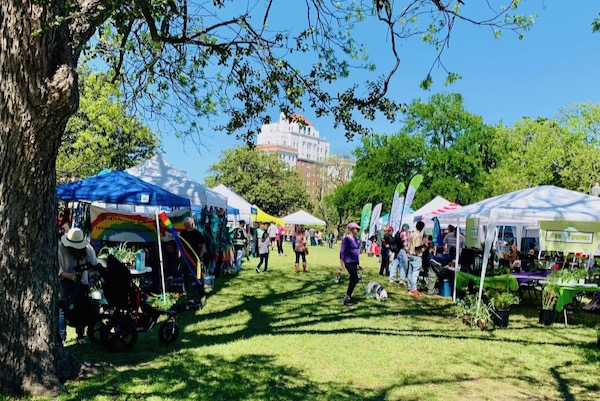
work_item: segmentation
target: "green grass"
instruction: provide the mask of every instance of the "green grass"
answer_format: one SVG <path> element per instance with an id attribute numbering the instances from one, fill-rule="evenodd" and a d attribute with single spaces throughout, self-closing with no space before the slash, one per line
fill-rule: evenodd
<path id="1" fill-rule="evenodd" d="M 115 367 L 83 380 L 67 383 L 69 393 L 60 400 L 290 400 L 599 400 L 600 349 L 595 346 L 598 317 L 577 311 L 569 328 L 559 323 L 545 328 L 537 323 L 537 304 L 521 305 L 513 311 L 509 328 L 487 332 L 471 329 L 456 318 L 456 308 L 449 300 L 438 297 L 414 297 L 406 294 L 405 287 L 391 286 L 378 275 L 377 259 L 363 257 L 364 277 L 355 290 L 356 307 L 343 307 L 341 303 L 347 284 L 347 274 L 339 285 L 332 281 L 339 264 L 338 249 L 312 248 L 308 260 L 309 273 L 294 274 L 290 245 L 286 244 L 287 257 L 281 258 L 272 252 L 268 274 L 255 274 L 256 259 L 244 264 L 245 270 L 236 278 L 218 279 L 205 309 L 178 314 L 181 336 L 173 346 L 163 346 L 158 342 L 157 329 L 140 335 L 134 349 L 130 353 L 114 354 L 103 352 L 94 345 L 75 345 L 72 331 L 67 347 L 86 361 L 108 361 Z M 381 303 L 364 297 L 364 284 L 370 280 L 382 282 L 391 298 Z"/>

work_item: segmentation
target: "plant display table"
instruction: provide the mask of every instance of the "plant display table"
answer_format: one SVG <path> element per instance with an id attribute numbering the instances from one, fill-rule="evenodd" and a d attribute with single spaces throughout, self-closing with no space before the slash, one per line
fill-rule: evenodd
<path id="1" fill-rule="evenodd" d="M 567 304 L 571 303 L 574 297 L 578 294 L 582 292 L 600 292 L 600 287 L 596 284 L 555 284 L 558 290 L 559 294 L 558 299 L 556 303 L 556 310 L 560 312 Z"/>
<path id="2" fill-rule="evenodd" d="M 502 275 L 498 276 L 484 277 L 484 287 L 503 290 L 518 291 L 519 285 L 516 278 L 509 275 Z M 474 283 L 474 284 L 479 285 L 480 277 L 460 271 L 456 272 L 456 289 L 464 289 L 468 287 L 470 281 Z"/>

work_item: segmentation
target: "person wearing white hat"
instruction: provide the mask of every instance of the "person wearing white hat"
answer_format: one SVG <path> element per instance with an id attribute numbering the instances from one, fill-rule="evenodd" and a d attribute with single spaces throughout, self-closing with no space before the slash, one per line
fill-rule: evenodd
<path id="1" fill-rule="evenodd" d="M 77 285 L 80 279 L 80 284 L 84 286 L 83 289 L 79 288 L 79 290 L 87 294 L 87 287 L 89 284 L 88 273 L 85 269 L 82 273 L 76 272 L 76 267 L 89 263 L 93 265 L 97 265 L 96 253 L 80 228 L 71 228 L 67 233 L 62 236 L 58 248 L 58 254 L 59 276 L 61 287 L 62 302 L 69 300 L 78 287 Z M 61 320 L 64 312 L 61 310 L 59 317 L 59 331 L 63 342 L 66 338 L 66 328 Z M 78 343 L 85 343 L 84 333 L 85 327 L 76 327 L 77 339 Z"/>

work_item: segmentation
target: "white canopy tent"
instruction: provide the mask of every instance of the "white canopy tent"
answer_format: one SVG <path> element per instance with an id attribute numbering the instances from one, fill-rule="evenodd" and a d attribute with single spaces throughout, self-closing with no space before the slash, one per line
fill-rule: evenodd
<path id="1" fill-rule="evenodd" d="M 483 288 L 483 283 L 492 245 L 497 234 L 496 226 L 501 224 L 521 226 L 535 224 L 542 221 L 600 222 L 600 198 L 554 186 L 540 186 L 521 190 L 490 198 L 440 215 L 447 221 L 455 220 L 457 226 L 468 218 L 480 218 L 480 224 L 487 224 L 487 229 L 479 294 L 479 299 L 481 299 Z"/>
<path id="2" fill-rule="evenodd" d="M 283 218 L 286 224 L 297 225 L 301 224 L 304 225 L 321 225 L 323 226 L 327 224 L 322 220 L 314 216 L 303 210 L 300 210 L 287 216 Z"/>
<path id="3" fill-rule="evenodd" d="M 432 219 L 437 216 L 441 226 L 443 227 L 448 224 L 452 224 L 444 218 L 444 213 L 462 208 L 459 204 L 451 202 L 440 196 L 436 196 L 435 198 L 417 210 L 413 212 L 412 217 L 409 224 L 414 228 L 415 223 L 422 220 L 428 227 L 432 226 Z"/>
<path id="4" fill-rule="evenodd" d="M 176 168 L 161 155 L 157 155 L 143 163 L 125 170 L 126 172 L 147 182 L 162 188 L 179 196 L 190 200 L 192 208 L 204 207 L 205 206 L 227 209 L 227 198 L 197 182 Z"/>
<path id="5" fill-rule="evenodd" d="M 220 184 L 212 189 L 212 191 L 216 192 L 226 197 L 229 205 L 239 210 L 239 219 L 245 220 L 246 222 L 250 222 L 251 216 L 256 214 L 255 210 L 253 214 L 253 205 L 240 196 L 228 187 L 223 184 Z"/>

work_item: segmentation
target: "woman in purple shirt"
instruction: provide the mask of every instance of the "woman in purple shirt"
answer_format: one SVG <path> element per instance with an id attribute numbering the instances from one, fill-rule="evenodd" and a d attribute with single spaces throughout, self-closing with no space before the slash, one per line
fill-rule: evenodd
<path id="1" fill-rule="evenodd" d="M 350 278 L 347 291 L 343 301 L 343 306 L 348 306 L 353 305 L 351 301 L 351 296 L 354 289 L 359 280 L 357 272 L 359 268 L 359 252 L 360 246 L 354 236 L 358 234 L 360 227 L 357 223 L 352 222 L 348 224 L 348 226 L 346 233 L 342 240 L 340 251 L 340 269 L 343 270 L 344 268 L 349 272 Z"/>

